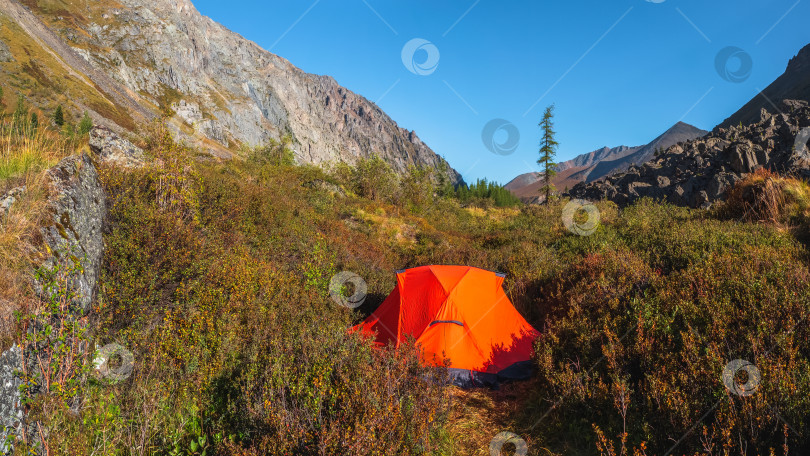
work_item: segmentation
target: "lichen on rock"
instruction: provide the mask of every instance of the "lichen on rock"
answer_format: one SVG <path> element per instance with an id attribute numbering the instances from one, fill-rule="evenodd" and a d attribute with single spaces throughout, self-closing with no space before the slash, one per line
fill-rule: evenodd
<path id="1" fill-rule="evenodd" d="M 93 297 L 100 270 L 103 251 L 102 229 L 106 210 L 106 197 L 95 167 L 89 156 L 83 154 L 66 158 L 46 173 L 48 181 L 48 206 L 46 222 L 40 229 L 46 249 L 49 255 L 42 265 L 44 269 L 57 269 L 64 268 L 73 270 L 67 284 L 71 295 L 75 296 L 74 302 L 84 314 L 88 311 Z M 48 291 L 46 283 L 37 283 L 37 289 L 47 295 Z M 76 270 L 77 263 L 81 266 Z"/>

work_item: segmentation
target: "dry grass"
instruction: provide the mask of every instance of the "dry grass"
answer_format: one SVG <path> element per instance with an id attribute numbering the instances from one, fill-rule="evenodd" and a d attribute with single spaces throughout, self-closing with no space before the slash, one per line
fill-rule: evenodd
<path id="1" fill-rule="evenodd" d="M 451 391 L 452 405 L 447 430 L 452 440 L 452 448 L 458 455 L 473 456 L 485 456 L 490 454 L 489 447 L 491 440 L 499 433 L 505 431 L 513 431 L 520 428 L 518 421 L 527 405 L 527 401 L 532 395 L 532 390 L 537 386 L 532 382 L 517 382 L 503 384 L 499 390 L 491 390 L 482 388 L 466 390 L 453 387 Z"/>
<path id="2" fill-rule="evenodd" d="M 75 150 L 75 145 L 54 132 L 45 129 L 17 132 L 10 122 L 4 122 L 0 127 L 0 189 L 1 196 L 9 189 L 24 186 L 27 190 L 19 195 L 7 214 L 0 213 L 0 308 L 0 348 L 5 348 L 9 343 L 14 324 L 13 312 L 30 304 L 33 298 L 30 283 L 32 262 L 38 254 L 36 247 L 39 242 L 38 231 L 46 206 L 45 171 Z"/>
<path id="3" fill-rule="evenodd" d="M 794 178 L 781 176 L 764 168 L 760 168 L 739 182 L 729 191 L 726 203 L 721 210 L 725 215 L 752 222 L 764 222 L 781 224 L 801 221 L 810 216 L 810 185 L 803 181 Z"/>

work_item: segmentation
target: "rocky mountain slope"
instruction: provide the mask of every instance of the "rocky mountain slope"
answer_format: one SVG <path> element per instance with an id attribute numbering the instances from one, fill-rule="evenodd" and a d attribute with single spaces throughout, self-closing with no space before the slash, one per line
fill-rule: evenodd
<path id="1" fill-rule="evenodd" d="M 558 190 L 562 191 L 573 187 L 582 182 L 592 182 L 628 168 L 633 164 L 642 164 L 654 157 L 656 151 L 665 149 L 681 142 L 701 137 L 709 133 L 683 122 L 679 122 L 646 145 L 633 147 L 623 146 L 611 148 L 605 147 L 589 153 L 580 155 L 571 160 L 559 163 L 557 167 L 558 173 L 553 179 L 553 183 Z M 544 184 L 540 174 L 535 172 L 519 175 L 504 187 L 526 202 L 536 202 L 540 196 L 540 190 Z"/>
<path id="2" fill-rule="evenodd" d="M 342 161 L 353 163 L 359 158 L 378 154 L 400 172 L 412 164 L 447 168 L 452 181 L 459 182 L 462 178 L 412 132 L 401 128 L 375 104 L 345 88 L 330 77 L 308 74 L 199 13 L 189 0 L 125 0 L 102 2 L 59 0 L 0 0 L 0 61 L 2 84 L 21 91 L 46 111 L 61 101 L 74 113 L 89 110 L 96 121 L 119 131 L 135 132 L 143 122 L 158 116 L 168 116 L 175 130 L 215 154 L 226 157 L 242 145 L 257 145 L 289 135 L 299 162 L 320 163 Z"/>
<path id="3" fill-rule="evenodd" d="M 745 125 L 759 121 L 760 110 L 764 108 L 771 111 L 777 108 L 773 105 L 784 99 L 810 100 L 810 45 L 806 45 L 788 64 L 785 73 L 735 113 L 719 125 L 719 127 L 726 128 L 733 126 Z"/>
<path id="4" fill-rule="evenodd" d="M 746 175 L 761 167 L 783 174 L 792 174 L 806 179 L 810 177 L 810 157 L 806 145 L 810 132 L 810 108 L 807 101 L 784 100 L 779 107 L 781 113 L 772 114 L 762 108 L 758 123 L 740 127 L 718 128 L 708 136 L 671 147 L 657 157 L 644 165 L 631 167 L 627 172 L 609 177 L 601 181 L 578 185 L 569 192 L 570 197 L 593 200 L 610 199 L 621 205 L 626 205 L 642 197 L 661 199 L 680 205 L 704 208 L 721 199 L 731 186 Z"/>

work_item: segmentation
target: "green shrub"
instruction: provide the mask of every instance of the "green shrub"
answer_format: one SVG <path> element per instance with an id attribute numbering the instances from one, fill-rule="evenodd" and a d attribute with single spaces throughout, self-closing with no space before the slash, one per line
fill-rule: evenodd
<path id="1" fill-rule="evenodd" d="M 93 122 L 87 111 L 85 111 L 83 116 L 78 125 L 76 131 L 79 136 L 83 136 L 88 134 L 93 127 Z"/>
<path id="2" fill-rule="evenodd" d="M 282 137 L 280 141 L 273 140 L 271 139 L 267 145 L 261 147 L 257 147 L 249 151 L 248 156 L 248 160 L 253 162 L 259 166 L 267 164 L 274 166 L 292 166 L 295 162 L 294 152 L 290 147 L 292 143 L 292 137 L 288 135 Z"/>

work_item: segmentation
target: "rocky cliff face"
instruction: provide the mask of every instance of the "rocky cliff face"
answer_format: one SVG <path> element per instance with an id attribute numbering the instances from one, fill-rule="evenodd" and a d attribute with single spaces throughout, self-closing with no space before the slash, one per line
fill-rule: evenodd
<path id="1" fill-rule="evenodd" d="M 620 205 L 626 205 L 642 197 L 662 199 L 678 205 L 694 207 L 707 207 L 723 198 L 727 190 L 736 182 L 759 167 L 764 167 L 782 174 L 790 174 L 810 179 L 810 156 L 805 145 L 810 135 L 810 108 L 805 101 L 784 100 L 781 104 L 780 113 L 772 114 L 762 109 L 759 122 L 743 127 L 718 128 L 708 136 L 671 147 L 654 159 L 641 166 L 633 166 L 627 172 L 608 177 L 602 181 L 578 185 L 569 192 L 570 197 L 594 200 L 609 199 Z"/>
<path id="2" fill-rule="evenodd" d="M 359 158 L 378 154 L 401 173 L 411 164 L 443 167 L 447 164 L 412 132 L 402 129 L 376 105 L 337 84 L 331 77 L 307 74 L 284 59 L 268 52 L 199 13 L 188 0 L 121 0 L 117 2 L 96 2 L 78 7 L 67 1 L 62 9 L 46 7 L 40 2 L 25 0 L 33 13 L 73 49 L 62 53 L 79 55 L 93 70 L 112 80 L 143 109 L 170 115 L 177 130 L 216 150 L 223 155 L 223 146 L 258 145 L 289 134 L 299 162 L 318 163 L 341 161 L 352 163 Z M 450 168 L 449 175 L 454 182 L 460 182 L 459 174 Z M 16 0 L 1 0 L 9 6 Z"/>

